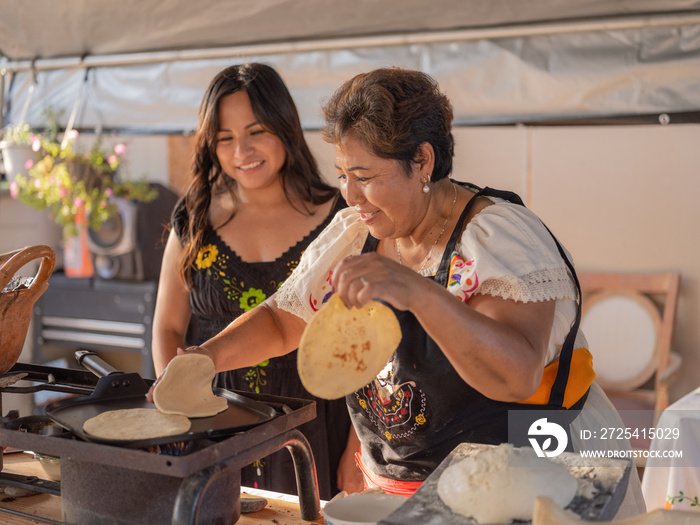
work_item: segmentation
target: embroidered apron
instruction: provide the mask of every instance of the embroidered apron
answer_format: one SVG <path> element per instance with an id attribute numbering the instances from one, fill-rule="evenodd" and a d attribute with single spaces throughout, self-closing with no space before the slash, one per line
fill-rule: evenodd
<path id="1" fill-rule="evenodd" d="M 547 403 L 512 403 L 492 400 L 475 390 L 460 377 L 438 346 L 428 335 L 412 313 L 393 309 L 399 321 L 403 336 L 401 343 L 384 370 L 369 384 L 346 398 L 351 417 L 362 443 L 362 464 L 374 474 L 394 480 L 416 481 L 425 479 L 458 444 L 464 442 L 498 444 L 508 442 L 508 411 L 527 409 L 555 409 L 562 412 L 574 347 L 574 342 L 580 323 L 580 302 L 579 298 L 577 315 L 564 344 L 549 385 L 541 385 L 539 392 L 550 390 Z M 462 212 L 448 242 L 437 272 L 432 278 L 446 289 L 451 256 L 462 232 L 466 218 L 478 196 L 495 196 L 523 206 L 517 194 L 484 188 L 473 197 Z M 568 422 L 573 421 L 584 403 L 592 377 L 577 402 L 568 408 Z M 370 235 L 365 242 L 363 253 L 375 251 L 379 241 Z M 559 251 L 573 275 L 580 298 L 580 287 L 574 270 L 555 238 Z M 476 189 L 470 185 L 456 183 Z"/>

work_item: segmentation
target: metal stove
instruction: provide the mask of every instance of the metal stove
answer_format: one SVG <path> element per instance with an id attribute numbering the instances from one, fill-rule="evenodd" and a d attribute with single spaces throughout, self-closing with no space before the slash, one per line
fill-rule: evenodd
<path id="1" fill-rule="evenodd" d="M 61 496 L 63 523 L 84 525 L 93 523 L 134 524 L 172 523 L 177 524 L 234 524 L 240 516 L 240 468 L 283 448 L 288 448 L 294 461 L 302 520 L 312 521 L 320 517 L 320 503 L 314 461 L 308 441 L 296 428 L 315 417 L 315 402 L 307 400 L 245 393 L 245 395 L 273 407 L 277 414 L 274 418 L 255 427 L 226 437 L 189 442 L 187 447 L 159 447 L 159 450 L 126 448 L 85 441 L 58 426 L 47 416 L 10 414 L 0 419 L 0 444 L 61 458 L 61 482 L 57 482 L 8 474 L 0 472 L 0 482 Z M 2 414 L 2 393 L 25 394 L 48 391 L 84 396 L 92 393 L 99 378 L 88 371 L 18 363 L 0 378 L 0 414 Z M 17 386 L 18 379 L 30 386 Z M 36 516 L 25 515 L 36 520 Z"/>

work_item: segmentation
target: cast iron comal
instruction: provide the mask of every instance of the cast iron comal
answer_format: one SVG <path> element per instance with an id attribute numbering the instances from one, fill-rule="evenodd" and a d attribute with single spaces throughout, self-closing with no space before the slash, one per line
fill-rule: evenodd
<path id="1" fill-rule="evenodd" d="M 101 525 L 105 523 L 116 525 L 200 525 L 235 523 L 241 514 L 240 469 L 256 460 L 286 448 L 291 454 L 297 481 L 301 518 L 308 521 L 316 520 L 320 514 L 320 503 L 313 455 L 309 443 L 297 428 L 315 417 L 315 401 L 250 393 L 245 398 L 275 410 L 274 418 L 267 420 L 272 411 L 263 408 L 262 422 L 240 431 L 227 420 L 216 429 L 217 433 L 231 433 L 220 437 L 196 439 L 143 448 L 115 443 L 90 442 L 69 431 L 44 433 L 44 427 L 59 430 L 54 420 L 46 416 L 0 418 L 0 441 L 4 445 L 61 457 L 61 488 L 40 486 L 37 479 L 35 490 L 61 495 L 62 522 L 74 525 Z M 80 352 L 78 357 L 92 372 L 16 364 L 9 373 L 45 383 L 40 387 L 83 396 L 71 399 L 76 408 L 83 412 L 85 401 L 99 405 L 129 398 L 141 400 L 153 380 L 142 380 L 138 374 L 125 374 L 87 353 Z M 16 386 L 0 387 L 0 392 L 35 392 L 35 385 Z M 99 382 L 103 395 L 91 395 Z M 233 395 L 237 402 L 228 397 L 229 404 L 237 405 L 241 399 Z M 168 439 L 186 439 L 192 436 L 183 434 Z M 262 407 L 246 403 L 245 408 Z"/>
<path id="2" fill-rule="evenodd" d="M 94 353 L 80 350 L 75 353 L 76 357 L 81 364 L 100 377 L 92 395 L 65 399 L 47 405 L 45 411 L 48 416 L 62 426 L 76 435 L 88 441 L 135 448 L 143 448 L 170 443 L 225 436 L 247 429 L 272 419 L 277 414 L 274 408 L 233 392 L 218 388 L 213 389 L 215 394 L 228 400 L 228 409 L 212 417 L 191 418 L 191 429 L 186 433 L 158 438 L 127 440 L 98 438 L 83 431 L 83 424 L 89 419 L 107 411 L 122 409 L 144 408 L 157 410 L 154 404 L 147 401 L 145 397 L 152 383 L 151 379 L 147 382 L 137 373 L 124 373 L 113 368 Z"/>

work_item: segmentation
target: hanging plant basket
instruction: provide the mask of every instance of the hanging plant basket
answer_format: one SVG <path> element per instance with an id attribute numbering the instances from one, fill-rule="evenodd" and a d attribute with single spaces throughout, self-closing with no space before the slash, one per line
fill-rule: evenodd
<path id="1" fill-rule="evenodd" d="M 2 155 L 6 180 L 11 183 L 17 175 L 26 176 L 30 167 L 41 159 L 41 153 L 33 150 L 31 145 L 23 144 L 18 144 L 5 140 L 0 141 L 0 148 Z"/>
<path id="2" fill-rule="evenodd" d="M 77 152 L 71 146 L 78 136 L 74 129 L 67 133 L 65 145 L 42 139 L 41 146 L 45 153 L 42 159 L 35 163 L 26 176 L 18 176 L 10 186 L 10 192 L 13 197 L 30 206 L 41 210 L 49 208 L 53 220 L 64 229 L 64 234 L 71 236 L 78 234 L 81 226 L 98 229 L 118 211 L 118 199 L 149 202 L 157 196 L 157 191 L 152 188 L 145 177 L 138 181 L 119 181 L 116 170 L 120 168 L 120 157 L 126 150 L 125 144 L 117 144 L 112 151 L 102 151 L 100 147 L 101 141 L 97 140 L 88 152 Z"/>
<path id="3" fill-rule="evenodd" d="M 65 161 L 66 167 L 70 175 L 73 182 L 83 182 L 88 192 L 94 189 L 100 189 L 113 186 L 115 182 L 116 171 L 112 170 L 104 170 L 96 168 L 87 163 L 72 159 Z"/>

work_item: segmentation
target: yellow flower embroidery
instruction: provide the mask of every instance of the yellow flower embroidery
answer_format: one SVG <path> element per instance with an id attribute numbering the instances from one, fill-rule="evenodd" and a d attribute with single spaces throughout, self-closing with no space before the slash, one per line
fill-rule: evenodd
<path id="1" fill-rule="evenodd" d="M 262 476 L 262 470 L 265 466 L 265 464 L 264 460 L 258 460 L 251 464 L 251 466 L 256 468 L 256 472 L 257 476 Z"/>
<path id="2" fill-rule="evenodd" d="M 392 437 L 389 431 L 386 431 L 385 434 L 387 440 L 391 440 L 392 438 Z"/>
<path id="3" fill-rule="evenodd" d="M 264 386 L 268 383 L 266 382 L 265 377 L 267 374 L 264 368 L 269 364 L 269 360 L 265 360 L 254 367 L 250 368 L 247 372 L 244 378 L 248 383 L 250 388 L 257 393 L 260 393 L 260 386 Z"/>
<path id="4" fill-rule="evenodd" d="M 360 400 L 359 403 L 362 408 L 365 409 L 367 408 L 367 404 L 364 400 Z"/>
<path id="5" fill-rule="evenodd" d="M 418 425 L 423 425 L 426 421 L 426 419 L 423 414 L 419 414 L 415 419 L 416 423 L 420 424 Z"/>
<path id="6" fill-rule="evenodd" d="M 215 262 L 218 255 L 218 249 L 214 244 L 210 244 L 203 246 L 199 251 L 195 263 L 198 269 L 205 269 L 211 267 L 214 262 Z"/>
<path id="7" fill-rule="evenodd" d="M 251 288 L 242 294 L 239 301 L 239 305 L 242 310 L 248 311 L 264 301 L 266 298 L 266 294 L 260 289 Z"/>

